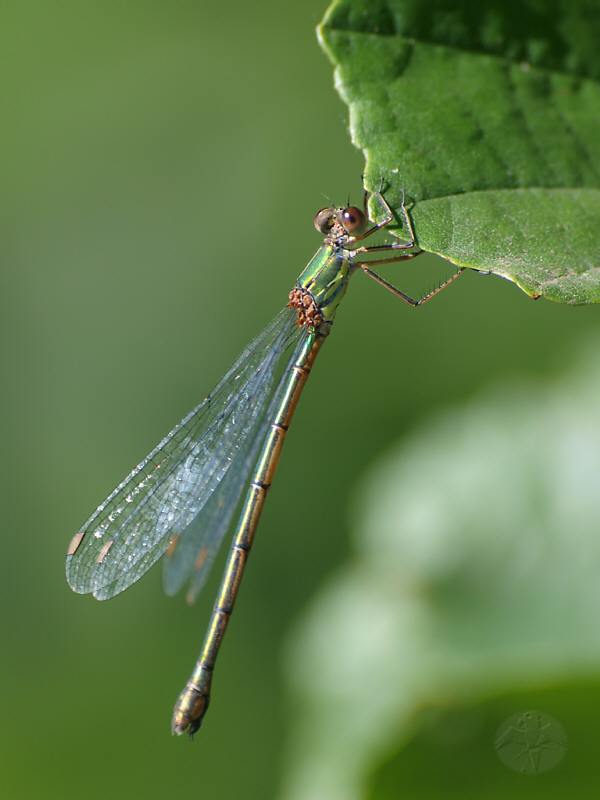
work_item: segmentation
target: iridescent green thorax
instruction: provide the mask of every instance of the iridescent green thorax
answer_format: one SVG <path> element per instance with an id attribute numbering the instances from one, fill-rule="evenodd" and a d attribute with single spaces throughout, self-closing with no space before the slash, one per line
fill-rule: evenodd
<path id="1" fill-rule="evenodd" d="M 288 305 L 298 312 L 298 325 L 318 328 L 325 322 L 332 322 L 339 304 L 346 291 L 348 280 L 352 271 L 352 267 L 348 251 L 336 243 L 327 238 L 324 244 L 317 252 L 299 277 L 295 286 L 290 293 Z"/>

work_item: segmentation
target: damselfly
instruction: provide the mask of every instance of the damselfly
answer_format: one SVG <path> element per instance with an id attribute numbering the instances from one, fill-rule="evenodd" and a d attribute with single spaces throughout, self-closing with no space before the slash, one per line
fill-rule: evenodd
<path id="1" fill-rule="evenodd" d="M 366 192 L 363 210 L 355 207 L 326 207 L 316 214 L 314 224 L 325 240 L 290 292 L 288 306 L 248 345 L 209 396 L 186 416 L 103 502 L 73 538 L 68 549 L 66 572 L 69 585 L 78 593 L 91 593 L 100 601 L 115 596 L 139 579 L 164 553 L 164 591 L 173 595 L 189 580 L 188 601 L 193 602 L 205 582 L 245 487 L 247 492 L 200 657 L 175 706 L 171 729 L 178 734 L 188 731 L 191 737 L 198 730 L 208 706 L 214 665 L 231 614 L 267 492 L 270 487 L 289 425 L 312 366 L 329 331 L 352 274 L 359 269 L 414 306 L 420 305 L 454 280 L 461 270 L 420 300 L 414 300 L 372 271 L 372 265 L 410 259 L 423 252 L 415 249 L 415 239 L 403 197 L 401 209 L 409 240 L 368 247 L 359 243 L 390 223 L 393 216 L 380 188 L 373 194 L 387 215 L 382 222 L 369 225 Z M 359 260 L 364 254 L 383 251 L 394 253 L 387 257 L 365 262 Z"/>

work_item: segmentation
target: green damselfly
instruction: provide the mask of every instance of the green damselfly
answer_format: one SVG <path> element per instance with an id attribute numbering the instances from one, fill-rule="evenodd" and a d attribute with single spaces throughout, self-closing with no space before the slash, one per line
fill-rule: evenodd
<path id="1" fill-rule="evenodd" d="M 423 252 L 415 249 L 415 239 L 403 197 L 401 209 L 409 240 L 368 247 L 359 243 L 393 221 L 392 213 L 380 189 L 373 193 L 387 216 L 382 222 L 369 225 L 366 191 L 363 210 L 350 206 L 321 208 L 313 222 L 325 240 L 290 292 L 288 306 L 248 345 L 209 396 L 187 415 L 103 502 L 73 538 L 68 549 L 66 572 L 69 585 L 78 593 L 91 593 L 100 601 L 115 596 L 139 579 L 164 554 L 164 591 L 173 595 L 189 580 L 188 601 L 193 602 L 205 581 L 246 486 L 247 492 L 200 657 L 174 708 L 172 732 L 195 734 L 208 708 L 214 665 L 233 607 L 268 489 L 271 484 L 289 425 L 312 366 L 329 331 L 351 275 L 360 269 L 413 306 L 420 305 L 453 281 L 461 270 L 419 300 L 414 300 L 373 272 L 372 265 L 410 259 Z M 365 254 L 384 251 L 394 254 L 366 262 L 358 260 Z"/>

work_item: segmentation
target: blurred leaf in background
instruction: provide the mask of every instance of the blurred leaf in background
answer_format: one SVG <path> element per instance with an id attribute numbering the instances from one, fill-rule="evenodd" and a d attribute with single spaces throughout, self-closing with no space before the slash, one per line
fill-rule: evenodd
<path id="1" fill-rule="evenodd" d="M 368 778 L 392 749 L 425 724 L 422 709 L 438 709 L 438 726 L 445 710 L 454 710 L 457 733 L 473 713 L 472 705 L 506 693 L 576 684 L 583 676 L 600 673 L 600 493 L 600 427 L 597 414 L 600 389 L 600 339 L 586 343 L 584 357 L 560 380 L 535 385 L 495 384 L 466 405 L 433 418 L 371 468 L 353 502 L 356 555 L 320 592 L 304 622 L 297 628 L 287 659 L 299 714 L 291 754 L 294 787 L 284 796 L 292 798 L 360 798 Z M 450 765 L 444 778 L 424 768 L 411 788 L 411 798 L 430 797 L 434 787 L 445 786 L 444 797 L 505 797 L 514 779 L 494 756 L 492 735 L 482 755 L 484 711 L 479 712 L 480 720 L 454 751 L 455 758 L 475 763 L 483 756 L 486 769 L 466 770 L 465 780 L 456 784 Z M 581 753 L 576 754 L 577 769 L 568 762 L 544 783 L 545 797 L 562 797 L 569 786 L 571 796 L 585 798 L 599 779 L 593 758 L 581 774 Z M 494 710 L 497 728 L 504 719 L 498 705 Z M 574 726 L 575 702 L 568 712 Z M 589 699 L 578 698 L 583 712 Z M 582 731 L 572 730 L 579 743 Z"/>

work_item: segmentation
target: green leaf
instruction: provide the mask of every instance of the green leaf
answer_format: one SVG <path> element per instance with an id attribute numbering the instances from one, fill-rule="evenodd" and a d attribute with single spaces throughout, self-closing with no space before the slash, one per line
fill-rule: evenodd
<path id="1" fill-rule="evenodd" d="M 331 578 L 294 632 L 286 661 L 298 708 L 286 798 L 364 798 L 367 778 L 389 753 L 407 743 L 422 720 L 418 716 L 422 708 L 440 709 L 476 705 L 507 693 L 571 685 L 582 675 L 600 675 L 600 535 L 600 430 L 597 423 L 600 386 L 599 340 L 586 341 L 584 353 L 565 376 L 548 384 L 494 386 L 466 406 L 425 421 L 420 432 L 395 447 L 363 477 L 351 518 L 355 526 L 356 555 Z M 419 792 L 404 787 L 406 797 L 464 796 L 462 783 L 443 796 L 429 789 L 427 773 Z M 479 773 L 483 791 L 469 796 L 491 796 L 484 786 L 496 779 L 492 774 Z M 493 753 L 492 738 L 483 750 Z"/>
<path id="2" fill-rule="evenodd" d="M 340 0 L 332 5 L 318 31 L 320 42 L 335 66 L 336 86 L 350 110 L 350 131 L 354 143 L 365 152 L 365 186 L 374 190 L 384 178 L 384 195 L 397 216 L 404 188 L 419 246 L 464 267 L 493 272 L 517 283 L 529 295 L 572 304 L 600 302 L 600 14 L 597 2 L 590 0 L 481 0 Z M 372 203 L 371 212 L 380 220 L 383 211 Z"/>

